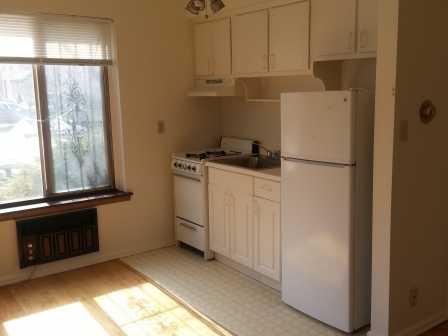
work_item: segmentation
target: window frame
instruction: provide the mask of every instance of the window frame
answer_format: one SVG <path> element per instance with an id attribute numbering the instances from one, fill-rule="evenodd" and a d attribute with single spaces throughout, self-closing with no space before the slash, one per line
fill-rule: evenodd
<path id="1" fill-rule="evenodd" d="M 68 200 L 85 197 L 95 196 L 117 191 L 115 177 L 115 167 L 113 153 L 113 145 L 111 107 L 109 85 L 109 64 L 96 64 L 80 62 L 28 63 L 21 63 L 28 64 L 33 67 L 33 77 L 36 111 L 36 115 L 39 140 L 41 171 L 43 190 L 43 196 L 27 199 L 23 199 L 10 202 L 0 203 L 0 209 L 2 209 L 45 202 L 50 202 L 60 200 Z M 45 69 L 47 65 L 86 66 L 95 66 L 100 67 L 102 81 L 101 84 L 103 99 L 103 128 L 105 139 L 109 184 L 107 186 L 82 190 L 60 192 L 56 192 L 55 188 L 52 152 L 51 149 L 51 138 L 47 92 Z M 15 62 L 1 62 L 9 64 L 18 64 Z"/>

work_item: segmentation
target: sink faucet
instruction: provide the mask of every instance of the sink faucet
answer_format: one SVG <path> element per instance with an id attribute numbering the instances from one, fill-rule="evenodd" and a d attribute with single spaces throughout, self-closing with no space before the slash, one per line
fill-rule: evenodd
<path id="1" fill-rule="evenodd" d="M 266 147 L 260 143 L 258 143 L 258 146 L 266 152 L 266 156 L 270 159 L 279 159 L 281 155 L 280 152 L 280 151 L 271 150 Z"/>

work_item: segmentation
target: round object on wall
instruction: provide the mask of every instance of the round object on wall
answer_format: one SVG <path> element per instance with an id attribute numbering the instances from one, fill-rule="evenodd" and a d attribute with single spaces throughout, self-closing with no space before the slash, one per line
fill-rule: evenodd
<path id="1" fill-rule="evenodd" d="M 435 105 L 433 104 L 431 100 L 426 100 L 421 104 L 420 108 L 419 113 L 421 121 L 425 124 L 429 124 L 435 117 L 437 113 L 437 109 Z"/>

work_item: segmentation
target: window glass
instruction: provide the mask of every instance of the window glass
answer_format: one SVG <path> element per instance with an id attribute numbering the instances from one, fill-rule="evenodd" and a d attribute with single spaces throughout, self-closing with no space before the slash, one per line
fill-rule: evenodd
<path id="1" fill-rule="evenodd" d="M 47 96 L 50 131 L 51 151 L 55 193 L 79 191 L 101 188 L 111 186 L 111 178 L 108 167 L 108 141 L 105 129 L 105 118 L 103 88 L 103 76 L 102 67 L 98 66 L 50 65 L 45 65 L 46 92 Z"/>
<path id="2" fill-rule="evenodd" d="M 0 64 L 0 203 L 10 202 L 41 197 L 43 192 L 40 151 L 33 72 L 33 65 Z"/>

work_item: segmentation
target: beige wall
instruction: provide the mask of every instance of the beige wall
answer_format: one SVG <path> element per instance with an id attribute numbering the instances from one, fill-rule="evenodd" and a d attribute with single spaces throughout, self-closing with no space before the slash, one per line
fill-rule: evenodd
<path id="1" fill-rule="evenodd" d="M 221 115 L 222 135 L 233 136 L 252 139 L 260 141 L 268 148 L 274 150 L 279 150 L 281 146 L 280 129 L 280 103 L 247 103 L 241 98 L 223 98 L 221 104 Z"/>
<path id="2" fill-rule="evenodd" d="M 375 161 L 374 226 L 374 259 L 372 335 L 416 335 L 446 319 L 447 251 L 446 199 L 448 162 L 446 155 L 446 135 L 448 131 L 448 117 L 444 111 L 448 109 L 448 100 L 444 81 L 448 74 L 446 63 L 448 56 L 448 47 L 442 43 L 447 27 L 445 18 L 448 8 L 447 2 L 442 0 L 418 1 L 380 0 L 380 36 L 377 96 L 377 113 Z M 438 109 L 437 117 L 430 125 L 420 123 L 418 109 L 424 99 L 432 99 Z M 417 288 L 419 293 L 416 307 L 411 307 L 409 297 L 411 288 Z M 404 131 L 408 123 L 407 140 Z"/>
<path id="3" fill-rule="evenodd" d="M 131 0 L 125 2 L 121 0 L 3 0 L 0 4 L 0 10 L 33 11 L 107 17 L 114 18 L 117 41 L 120 84 L 125 174 L 127 187 L 136 194 L 131 202 L 101 207 L 99 212 L 101 245 L 101 253 L 38 267 L 37 275 L 164 246 L 173 242 L 173 212 L 170 167 L 170 153 L 178 150 L 215 145 L 219 132 L 219 118 L 216 113 L 216 101 L 187 99 L 185 94 L 192 83 L 193 66 L 192 33 L 191 24 L 185 17 L 182 4 L 177 1 L 155 0 L 151 1 Z M 27 276 L 29 271 L 19 272 L 14 222 L 5 222 L 0 224 L 0 282 L 20 279 Z M 156 134 L 156 123 L 160 118 L 166 121 L 166 134 Z"/>
<path id="4" fill-rule="evenodd" d="M 398 38 L 396 117 L 395 124 L 397 128 L 405 120 L 409 125 L 409 141 L 400 141 L 396 133 L 393 181 L 391 246 L 391 303 L 390 308 L 391 326 L 391 335 L 422 322 L 446 318 L 447 252 L 447 221 L 448 159 L 446 155 L 448 127 L 448 99 L 446 89 L 448 46 L 440 41 L 446 40 L 448 4 L 445 0 L 413 1 L 400 0 Z M 426 126 L 420 121 L 418 111 L 420 104 L 426 99 L 431 99 L 437 107 L 438 113 L 434 122 Z M 413 309 L 409 304 L 409 291 L 413 286 L 419 289 L 418 305 Z"/>

